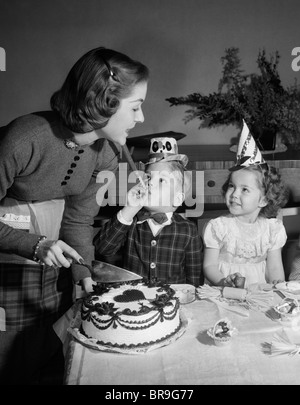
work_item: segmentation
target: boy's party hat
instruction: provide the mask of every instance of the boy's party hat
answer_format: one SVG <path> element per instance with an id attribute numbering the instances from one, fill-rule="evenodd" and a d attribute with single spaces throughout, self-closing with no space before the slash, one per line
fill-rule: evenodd
<path id="1" fill-rule="evenodd" d="M 171 137 L 161 137 L 159 138 L 152 138 L 151 141 L 149 156 L 149 159 L 146 164 L 150 164 L 159 162 L 176 161 L 180 161 L 185 168 L 188 162 L 188 157 L 183 154 L 178 154 L 178 147 L 176 139 Z"/>
<path id="2" fill-rule="evenodd" d="M 245 121 L 243 119 L 243 128 L 240 137 L 237 151 L 236 162 L 235 166 L 229 169 L 229 170 L 233 171 L 237 170 L 253 165 L 260 165 L 266 163 L 262 156 L 262 155 L 256 144 L 256 143 Z"/>

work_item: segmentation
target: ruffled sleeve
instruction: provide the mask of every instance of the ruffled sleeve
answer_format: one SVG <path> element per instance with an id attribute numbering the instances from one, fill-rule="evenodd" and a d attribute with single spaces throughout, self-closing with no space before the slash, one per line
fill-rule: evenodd
<path id="1" fill-rule="evenodd" d="M 221 218 L 217 218 L 210 220 L 206 225 L 203 232 L 203 238 L 205 247 L 209 248 L 213 248 L 220 249 L 223 242 L 224 235 L 225 231 L 224 226 L 222 226 L 222 223 Z"/>
<path id="2" fill-rule="evenodd" d="M 285 228 L 283 224 L 282 220 L 273 218 L 270 221 L 271 242 L 270 250 L 274 250 L 282 248 L 285 244 L 287 240 L 287 236 Z"/>

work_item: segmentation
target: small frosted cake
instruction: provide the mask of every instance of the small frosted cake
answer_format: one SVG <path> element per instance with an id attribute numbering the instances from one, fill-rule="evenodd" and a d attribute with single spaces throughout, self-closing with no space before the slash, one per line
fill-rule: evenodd
<path id="1" fill-rule="evenodd" d="M 175 292 L 169 285 L 165 285 L 161 283 L 154 283 L 138 282 L 134 282 L 119 284 L 99 284 L 94 287 L 94 292 L 92 293 L 83 300 L 81 313 L 82 322 L 80 332 L 88 338 L 92 338 L 97 340 L 97 344 L 108 346 L 114 348 L 140 348 L 159 343 L 168 338 L 172 337 L 181 328 L 181 322 L 179 314 L 179 300 L 175 296 Z"/>
<path id="2" fill-rule="evenodd" d="M 207 332 L 210 337 L 215 340 L 214 341 L 216 346 L 222 346 L 230 342 L 231 339 L 233 335 L 237 333 L 237 329 L 233 327 L 231 321 L 226 318 L 220 320 L 215 323 L 214 327 L 210 328 Z"/>
<path id="3" fill-rule="evenodd" d="M 295 299 L 285 298 L 282 303 L 274 307 L 275 311 L 280 315 L 282 321 L 289 321 L 299 317 L 300 315 L 300 309 L 299 305 L 298 300 Z"/>

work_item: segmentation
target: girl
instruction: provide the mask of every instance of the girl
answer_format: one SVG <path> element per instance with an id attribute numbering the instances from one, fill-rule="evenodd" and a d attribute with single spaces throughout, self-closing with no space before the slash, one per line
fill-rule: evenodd
<path id="1" fill-rule="evenodd" d="M 285 244 L 287 237 L 282 221 L 276 218 L 279 209 L 284 206 L 287 201 L 287 192 L 276 169 L 264 163 L 245 166 L 237 166 L 230 174 L 223 187 L 223 194 L 225 198 L 225 202 L 229 210 L 229 214 L 209 221 L 204 231 L 204 242 L 205 246 L 204 261 L 204 273 L 206 278 L 211 284 L 219 286 L 236 286 L 234 281 L 237 276 L 242 276 L 246 278 L 245 287 L 254 283 L 272 283 L 278 280 L 285 280 L 281 254 L 281 249 Z"/>

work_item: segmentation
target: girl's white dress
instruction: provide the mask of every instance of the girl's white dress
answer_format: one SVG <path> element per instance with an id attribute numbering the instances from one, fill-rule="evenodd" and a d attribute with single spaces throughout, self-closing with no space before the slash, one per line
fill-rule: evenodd
<path id="1" fill-rule="evenodd" d="M 283 224 L 281 220 L 274 218 L 267 218 L 259 216 L 255 223 L 246 223 L 242 221 L 230 214 L 210 220 L 207 224 L 203 236 L 205 247 L 218 249 L 220 250 L 219 261 L 219 270 L 225 277 L 231 274 L 238 272 L 247 279 L 245 286 L 255 283 L 266 283 L 265 274 L 267 253 L 271 250 L 275 250 L 281 248 L 285 245 L 287 238 L 286 232 Z"/>

